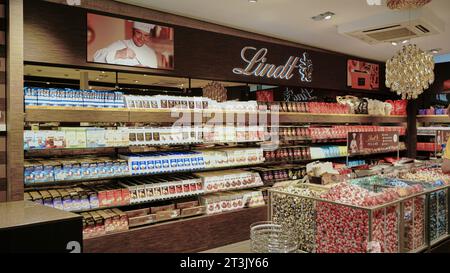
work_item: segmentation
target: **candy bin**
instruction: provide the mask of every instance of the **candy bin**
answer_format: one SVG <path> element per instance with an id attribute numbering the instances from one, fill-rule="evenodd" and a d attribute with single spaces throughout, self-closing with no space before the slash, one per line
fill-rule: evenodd
<path id="1" fill-rule="evenodd" d="M 279 224 L 286 230 L 290 230 L 294 240 L 298 242 L 299 251 L 304 252 L 314 253 L 316 249 L 316 201 L 314 197 L 316 197 L 324 190 L 311 188 L 300 184 L 301 185 L 278 188 L 269 190 L 269 219 L 275 223 Z"/>
<path id="2" fill-rule="evenodd" d="M 372 252 L 395 253 L 400 251 L 400 205 L 398 197 L 394 191 L 390 189 L 384 189 L 378 193 L 372 192 L 364 188 L 347 183 L 340 183 L 324 195 L 321 196 L 322 200 L 328 200 L 317 203 L 317 252 L 322 253 L 357 253 Z"/>
<path id="3" fill-rule="evenodd" d="M 448 206 L 449 192 L 448 188 L 449 186 L 450 176 L 441 172 L 441 168 L 421 168 L 412 170 L 408 172 L 399 173 L 399 177 L 410 180 L 423 185 L 428 192 L 427 194 L 428 202 L 428 217 L 427 221 L 428 225 L 428 236 L 429 244 L 433 245 L 447 238 L 449 233 L 448 218 Z"/>
<path id="4" fill-rule="evenodd" d="M 389 189 L 395 193 L 400 199 L 400 203 L 401 221 L 400 225 L 401 229 L 401 247 L 400 252 L 417 252 L 421 251 L 427 247 L 425 228 L 426 224 L 426 193 L 423 186 L 419 183 L 412 182 L 389 178 L 385 178 L 378 176 L 373 176 L 349 181 L 352 185 L 357 185 L 373 192 L 380 192 L 384 190 Z M 378 219 L 376 212 L 375 214 L 375 219 Z"/>
<path id="5" fill-rule="evenodd" d="M 445 189 L 437 190 L 429 193 L 429 229 L 429 236 L 430 244 L 433 245 L 442 240 L 447 238 L 448 236 L 448 188 Z"/>
<path id="6" fill-rule="evenodd" d="M 400 205 L 398 196 L 390 189 L 384 189 L 377 194 L 360 187 L 346 183 L 340 183 L 328 189 L 320 191 L 312 191 L 310 187 L 298 189 L 289 188 L 270 190 L 270 217 L 273 221 L 294 229 L 300 244 L 300 250 L 318 253 L 355 253 L 378 252 L 400 252 Z"/>

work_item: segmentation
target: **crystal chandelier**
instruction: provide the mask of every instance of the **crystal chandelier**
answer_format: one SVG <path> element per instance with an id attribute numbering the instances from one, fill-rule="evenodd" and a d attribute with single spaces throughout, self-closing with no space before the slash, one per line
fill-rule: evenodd
<path id="1" fill-rule="evenodd" d="M 434 60 L 432 55 L 423 51 L 415 45 L 412 44 L 404 46 L 402 50 L 397 53 L 394 57 L 387 61 L 386 66 L 386 86 L 399 95 L 401 95 L 403 99 L 417 99 L 419 95 L 433 83 L 435 78 L 434 73 Z"/>
<path id="2" fill-rule="evenodd" d="M 419 95 L 423 93 L 435 80 L 434 69 L 434 59 L 432 54 L 423 51 L 414 44 L 408 44 L 386 63 L 386 86 L 399 95 L 401 95 L 403 99 L 417 99 Z M 433 0 L 387 0 L 387 6 L 391 9 L 409 9 L 420 8 L 431 2 Z"/>
<path id="3" fill-rule="evenodd" d="M 419 8 L 431 2 L 433 0 L 388 0 L 387 2 L 387 6 L 391 9 L 402 9 Z"/>

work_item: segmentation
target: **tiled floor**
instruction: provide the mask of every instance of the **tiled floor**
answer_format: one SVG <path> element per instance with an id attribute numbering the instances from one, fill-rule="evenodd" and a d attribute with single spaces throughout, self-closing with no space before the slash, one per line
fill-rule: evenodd
<path id="1" fill-rule="evenodd" d="M 214 249 L 208 250 L 201 253 L 251 253 L 250 248 L 250 241 L 243 241 L 245 242 L 241 242 L 225 246 Z"/>

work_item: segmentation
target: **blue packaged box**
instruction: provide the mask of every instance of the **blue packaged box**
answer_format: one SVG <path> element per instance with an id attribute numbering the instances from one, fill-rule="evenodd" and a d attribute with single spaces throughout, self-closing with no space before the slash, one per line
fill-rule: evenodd
<path id="1" fill-rule="evenodd" d="M 91 174 L 90 163 L 88 162 L 83 162 L 83 160 L 80 164 L 81 175 L 81 179 L 91 178 Z"/>
<path id="2" fill-rule="evenodd" d="M 38 92 L 36 88 L 26 87 L 24 89 L 24 94 L 25 106 L 34 106 L 38 105 Z"/>
<path id="3" fill-rule="evenodd" d="M 115 108 L 125 108 L 124 93 L 122 92 L 115 92 L 114 95 L 115 95 L 114 104 Z"/>
<path id="4" fill-rule="evenodd" d="M 154 160 L 147 160 L 147 168 L 149 173 L 155 172 L 154 171 L 155 169 L 155 165 Z"/>
<path id="5" fill-rule="evenodd" d="M 37 164 L 32 162 L 32 161 L 25 161 L 24 164 L 24 181 L 25 185 L 27 185 L 35 183 L 35 172 L 34 170 L 35 166 L 33 165 Z"/>

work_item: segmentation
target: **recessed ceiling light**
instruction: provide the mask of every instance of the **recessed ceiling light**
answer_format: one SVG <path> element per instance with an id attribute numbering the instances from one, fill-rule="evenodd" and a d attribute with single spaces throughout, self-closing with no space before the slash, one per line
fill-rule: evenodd
<path id="1" fill-rule="evenodd" d="M 409 42 L 409 40 L 404 40 L 403 39 L 402 44 L 405 44 Z"/>
<path id="2" fill-rule="evenodd" d="M 311 18 L 316 21 L 328 20 L 332 19 L 332 17 L 336 14 L 334 13 L 329 11 L 315 16 Z"/>
<path id="3" fill-rule="evenodd" d="M 437 49 L 433 49 L 429 50 L 430 53 L 435 54 L 437 54 L 443 49 L 439 48 L 435 48 Z"/>
<path id="4" fill-rule="evenodd" d="M 137 80 L 133 81 L 136 83 L 139 83 L 139 81 Z"/>
<path id="5" fill-rule="evenodd" d="M 392 42 L 390 43 L 394 46 L 397 46 L 399 44 L 396 42 Z"/>
<path id="6" fill-rule="evenodd" d="M 257 0 L 248 0 L 249 3 L 257 3 Z"/>
<path id="7" fill-rule="evenodd" d="M 97 78 L 96 77 L 96 81 L 99 81 L 101 79 Z"/>
<path id="8" fill-rule="evenodd" d="M 50 82 L 46 82 L 47 85 L 50 85 Z"/>
<path id="9" fill-rule="evenodd" d="M 142 76 L 147 77 L 147 75 L 145 74 Z"/>
<path id="10" fill-rule="evenodd" d="M 100 73 L 104 74 L 107 72 L 103 71 Z"/>

